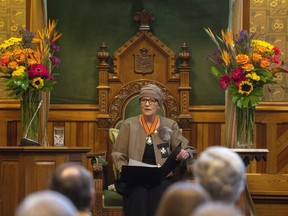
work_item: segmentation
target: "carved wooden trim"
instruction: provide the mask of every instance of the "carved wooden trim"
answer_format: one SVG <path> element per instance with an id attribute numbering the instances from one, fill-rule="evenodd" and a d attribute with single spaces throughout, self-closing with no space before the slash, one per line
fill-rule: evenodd
<path id="1" fill-rule="evenodd" d="M 179 79 L 179 73 L 176 73 L 175 66 L 175 56 L 174 52 L 163 43 L 155 36 L 150 32 L 145 31 L 143 32 L 138 32 L 127 42 L 122 46 L 114 53 L 113 64 L 113 73 L 109 74 L 109 81 L 118 81 L 120 82 L 118 75 L 121 62 L 121 56 L 125 55 L 126 52 L 129 52 L 129 48 L 143 40 L 149 44 L 153 47 L 158 50 L 160 49 L 161 53 L 165 53 L 168 57 L 168 61 L 167 65 L 169 66 L 167 69 L 168 76 L 170 81 L 178 81 Z"/>

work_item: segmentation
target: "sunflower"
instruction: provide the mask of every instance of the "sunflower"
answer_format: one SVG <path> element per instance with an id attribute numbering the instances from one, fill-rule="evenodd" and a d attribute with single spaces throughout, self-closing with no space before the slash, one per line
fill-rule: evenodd
<path id="1" fill-rule="evenodd" d="M 244 94 L 249 95 L 253 90 L 253 84 L 251 82 L 247 81 L 242 81 L 239 85 L 239 87 L 238 92 L 243 95 Z"/>
<path id="2" fill-rule="evenodd" d="M 40 77 L 36 77 L 38 78 L 33 79 L 32 84 L 36 89 L 40 89 L 44 86 L 44 82 L 42 78 Z"/>

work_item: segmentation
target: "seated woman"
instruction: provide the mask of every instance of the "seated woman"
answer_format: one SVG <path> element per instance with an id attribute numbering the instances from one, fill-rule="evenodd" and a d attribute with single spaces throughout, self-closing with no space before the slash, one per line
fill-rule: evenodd
<path id="1" fill-rule="evenodd" d="M 181 143 L 182 148 L 176 158 L 179 161 L 192 158 L 192 154 L 189 150 L 188 144 L 188 140 L 182 136 L 182 134 L 176 121 L 158 115 L 157 110 L 163 105 L 163 94 L 160 88 L 154 84 L 149 84 L 141 89 L 139 99 L 141 113 L 140 115 L 129 118 L 122 123 L 117 139 L 112 151 L 112 157 L 117 170 L 121 173 L 122 166 L 127 165 L 130 159 L 131 159 L 153 165 L 163 165 L 165 161 L 174 149 Z M 124 194 L 124 202 L 123 204 L 125 216 L 152 216 L 154 215 L 160 199 L 166 188 L 176 181 L 173 173 L 169 173 L 166 177 L 159 185 L 153 185 L 145 184 L 129 186 Z"/>

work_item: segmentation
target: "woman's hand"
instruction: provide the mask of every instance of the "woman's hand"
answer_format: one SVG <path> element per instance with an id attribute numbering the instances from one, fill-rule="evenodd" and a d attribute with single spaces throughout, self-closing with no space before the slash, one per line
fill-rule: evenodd
<path id="1" fill-rule="evenodd" d="M 177 154 L 176 160 L 185 160 L 189 158 L 190 156 L 188 152 L 186 150 L 182 149 L 181 150 L 178 155 Z"/>

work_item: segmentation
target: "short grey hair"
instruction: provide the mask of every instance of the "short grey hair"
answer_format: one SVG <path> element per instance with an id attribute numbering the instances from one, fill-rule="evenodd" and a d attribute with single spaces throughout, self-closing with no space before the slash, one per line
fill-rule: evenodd
<path id="1" fill-rule="evenodd" d="M 220 146 L 211 146 L 213 147 L 208 147 L 205 151 L 201 153 L 199 157 L 193 165 L 193 169 L 195 177 L 195 181 L 204 187 L 208 191 L 210 195 L 212 200 L 221 200 L 228 203 L 235 202 L 240 196 L 240 195 L 244 189 L 246 182 L 246 169 L 243 161 L 239 155 L 228 148 Z"/>
<path id="2" fill-rule="evenodd" d="M 69 199 L 63 195 L 57 192 L 53 191 L 45 190 L 46 191 L 35 192 L 28 195 L 20 204 L 17 208 L 15 214 L 15 216 L 45 216 L 49 215 L 50 216 L 75 216 L 77 213 L 77 209 Z"/>
<path id="3" fill-rule="evenodd" d="M 244 216 L 243 212 L 241 211 L 239 207 L 238 207 L 233 204 L 229 204 L 221 202 L 217 201 L 219 202 L 207 202 L 199 206 L 194 210 L 190 216 L 213 216 L 217 215 L 226 216 Z"/>

